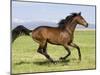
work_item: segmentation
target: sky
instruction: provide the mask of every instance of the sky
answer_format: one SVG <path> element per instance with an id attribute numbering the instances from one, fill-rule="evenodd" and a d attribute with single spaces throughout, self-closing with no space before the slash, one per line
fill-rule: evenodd
<path id="1" fill-rule="evenodd" d="M 58 23 L 61 19 L 63 19 L 71 13 L 74 12 L 78 12 L 76 13 L 81 12 L 82 14 L 82 15 L 87 22 L 91 24 L 95 24 L 95 6 L 91 6 L 77 5 L 61 4 L 56 4 L 52 3 L 54 4 L 48 3 L 42 3 L 30 2 L 26 2 L 12 1 L 12 22 L 14 23 L 18 22 L 20 23 L 36 21 L 38 22 L 39 21 L 54 22 Z"/>

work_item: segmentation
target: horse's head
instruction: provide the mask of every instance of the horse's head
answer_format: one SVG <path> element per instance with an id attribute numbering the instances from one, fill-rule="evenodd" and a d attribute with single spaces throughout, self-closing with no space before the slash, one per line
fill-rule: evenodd
<path id="1" fill-rule="evenodd" d="M 75 18 L 74 18 L 78 24 L 82 25 L 86 27 L 88 27 L 88 24 L 85 19 L 81 16 L 81 12 L 77 14 L 75 14 Z"/>

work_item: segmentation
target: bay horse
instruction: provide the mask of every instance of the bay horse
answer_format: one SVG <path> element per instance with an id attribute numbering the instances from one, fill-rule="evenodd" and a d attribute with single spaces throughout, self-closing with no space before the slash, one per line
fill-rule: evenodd
<path id="1" fill-rule="evenodd" d="M 33 40 L 37 42 L 38 44 L 39 42 L 39 49 L 38 47 L 37 52 L 45 56 L 50 62 L 55 63 L 53 59 L 51 58 L 47 52 L 47 43 L 50 43 L 55 45 L 59 45 L 63 46 L 68 53 L 63 57 L 58 58 L 61 60 L 65 60 L 71 53 L 70 48 L 69 50 L 69 46 L 76 48 L 78 51 L 79 60 L 81 61 L 81 56 L 80 47 L 74 43 L 73 42 L 74 36 L 74 32 L 77 25 L 77 24 L 82 25 L 86 27 L 88 27 L 88 24 L 85 20 L 81 15 L 81 12 L 77 13 L 70 13 L 72 14 L 66 17 L 66 18 L 61 20 L 58 24 L 58 27 L 41 26 L 38 27 L 33 30 L 32 31 L 32 36 Z"/>

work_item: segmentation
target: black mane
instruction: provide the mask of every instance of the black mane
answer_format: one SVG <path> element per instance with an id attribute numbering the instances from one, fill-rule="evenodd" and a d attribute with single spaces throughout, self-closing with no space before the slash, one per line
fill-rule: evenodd
<path id="1" fill-rule="evenodd" d="M 71 23 L 70 22 L 74 19 L 72 18 L 78 15 L 78 13 L 70 13 L 72 14 L 66 17 L 66 18 L 61 20 L 58 24 L 58 27 L 61 29 L 65 28 L 65 24 Z"/>

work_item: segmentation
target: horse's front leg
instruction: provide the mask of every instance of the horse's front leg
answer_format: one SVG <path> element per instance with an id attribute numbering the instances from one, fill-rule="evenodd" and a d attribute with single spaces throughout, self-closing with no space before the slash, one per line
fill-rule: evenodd
<path id="1" fill-rule="evenodd" d="M 68 53 L 66 56 L 62 57 L 61 57 L 58 59 L 65 60 L 71 53 L 71 52 L 68 46 L 69 45 L 65 45 L 64 47 Z"/>
<path id="2" fill-rule="evenodd" d="M 76 48 L 78 51 L 79 59 L 81 62 L 81 54 L 79 46 L 74 43 L 70 43 L 70 46 Z"/>

